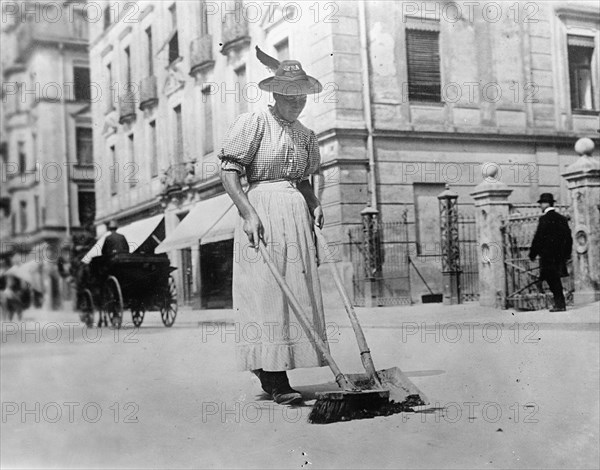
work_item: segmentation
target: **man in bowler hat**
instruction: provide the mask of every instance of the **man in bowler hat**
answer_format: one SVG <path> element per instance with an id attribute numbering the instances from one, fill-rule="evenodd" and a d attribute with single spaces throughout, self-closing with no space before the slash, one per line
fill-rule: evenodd
<path id="1" fill-rule="evenodd" d="M 539 220 L 538 226 L 531 245 L 529 257 L 532 261 L 539 255 L 540 259 L 540 282 L 545 280 L 549 286 L 554 298 L 554 307 L 549 312 L 566 311 L 566 307 L 561 278 L 568 275 L 566 265 L 566 261 L 571 258 L 572 244 L 572 237 L 567 218 L 557 213 L 554 207 L 554 199 L 552 193 L 542 193 L 538 202 L 543 212 Z"/>
<path id="2" fill-rule="evenodd" d="M 121 253 L 129 253 L 129 246 L 125 236 L 116 232 L 118 226 L 115 220 L 111 220 L 108 224 L 108 229 L 110 233 L 106 238 L 103 245 L 102 250 L 102 255 L 113 255 Z"/>

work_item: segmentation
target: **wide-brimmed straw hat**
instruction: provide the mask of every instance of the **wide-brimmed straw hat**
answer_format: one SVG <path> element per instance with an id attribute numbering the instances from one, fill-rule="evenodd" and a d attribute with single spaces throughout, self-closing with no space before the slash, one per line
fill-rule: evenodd
<path id="1" fill-rule="evenodd" d="M 261 81 L 258 85 L 261 90 L 288 96 L 294 96 L 319 93 L 323 88 L 320 82 L 316 79 L 306 74 L 300 62 L 296 60 L 285 60 L 280 62 L 276 59 L 269 56 L 256 47 L 257 55 L 258 59 L 271 70 L 274 71 L 275 75 Z"/>

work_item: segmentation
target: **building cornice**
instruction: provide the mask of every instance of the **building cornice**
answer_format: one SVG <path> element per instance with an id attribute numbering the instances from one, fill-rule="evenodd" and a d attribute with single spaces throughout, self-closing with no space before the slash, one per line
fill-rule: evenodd
<path id="1" fill-rule="evenodd" d="M 95 219 L 95 225 L 97 225 L 108 222 L 110 220 L 115 219 L 122 220 L 132 216 L 138 213 L 160 208 L 160 200 L 157 196 L 152 198 L 141 203 L 102 217 Z"/>
<path id="2" fill-rule="evenodd" d="M 114 48 L 112 44 L 108 44 L 101 52 L 100 54 L 101 58 L 103 58 L 110 53 L 113 49 Z"/>
<path id="3" fill-rule="evenodd" d="M 154 9 L 154 5 L 147 5 L 139 14 L 137 21 L 138 23 L 143 21 Z"/>
<path id="4" fill-rule="evenodd" d="M 118 40 L 121 41 L 128 35 L 132 32 L 132 26 L 127 26 L 118 36 Z"/>
<path id="5" fill-rule="evenodd" d="M 573 5 L 566 5 L 555 8 L 555 13 L 559 18 L 566 17 L 574 18 L 587 21 L 600 21 L 600 10 L 596 7 L 585 5 L 581 5 L 577 6 Z"/>
<path id="6" fill-rule="evenodd" d="M 476 133 L 464 132 L 454 132 L 407 130 L 388 130 L 378 129 L 373 132 L 373 137 L 381 139 L 424 140 L 435 140 L 456 141 L 518 143 L 543 144 L 554 144 L 571 145 L 582 135 L 574 133 L 558 132 L 550 134 L 526 134 L 483 132 Z M 367 137 L 367 129 L 341 128 L 331 128 L 317 134 L 319 143 L 323 144 L 331 140 L 342 139 L 362 139 Z M 598 144 L 600 138 L 590 137 Z"/>

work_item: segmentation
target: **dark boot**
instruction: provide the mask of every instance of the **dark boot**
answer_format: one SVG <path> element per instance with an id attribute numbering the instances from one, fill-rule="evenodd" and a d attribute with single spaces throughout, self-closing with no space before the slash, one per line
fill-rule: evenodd
<path id="1" fill-rule="evenodd" d="M 272 396 L 274 401 L 279 404 L 292 404 L 302 402 L 302 395 L 297 391 L 292 389 L 289 383 L 289 380 L 285 371 L 272 372 L 259 369 L 252 371 L 257 376 L 261 382 L 261 386 L 265 392 Z"/>

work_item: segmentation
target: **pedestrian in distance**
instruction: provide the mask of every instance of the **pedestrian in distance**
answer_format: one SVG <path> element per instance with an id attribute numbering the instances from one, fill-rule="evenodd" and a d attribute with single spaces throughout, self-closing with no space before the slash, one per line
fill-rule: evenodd
<path id="1" fill-rule="evenodd" d="M 278 268 L 311 318 L 313 332 L 326 342 L 324 314 L 312 224 L 324 225 L 323 212 L 308 177 L 320 171 L 320 154 L 316 134 L 299 122 L 298 118 L 305 107 L 308 94 L 320 93 L 322 86 L 318 80 L 306 74 L 300 62 L 293 60 L 278 61 L 257 49 L 257 58 L 275 74 L 259 83 L 259 89 L 273 93 L 274 104 L 265 110 L 241 114 L 231 126 L 219 153 L 222 183 L 241 215 L 235 230 L 234 245 L 236 252 L 233 273 L 233 304 L 241 334 L 236 345 L 237 369 L 252 371 L 260 380 L 263 389 L 278 404 L 294 404 L 302 401 L 302 395 L 291 387 L 286 371 L 298 368 L 326 366 L 324 359 L 296 322 L 287 299 L 258 252 L 258 243 L 265 243 Z M 247 193 L 242 189 L 241 179 L 244 174 L 249 185 Z"/>
<path id="2" fill-rule="evenodd" d="M 567 260 L 571 258 L 572 244 L 572 237 L 567 218 L 558 213 L 554 207 L 555 200 L 551 193 L 542 193 L 538 201 L 543 214 L 539 220 L 538 226 L 531 245 L 529 257 L 532 262 L 538 255 L 540 260 L 540 282 L 546 281 L 553 295 L 554 301 L 554 306 L 550 312 L 566 311 L 566 305 L 561 278 L 568 275 L 566 264 Z"/>

